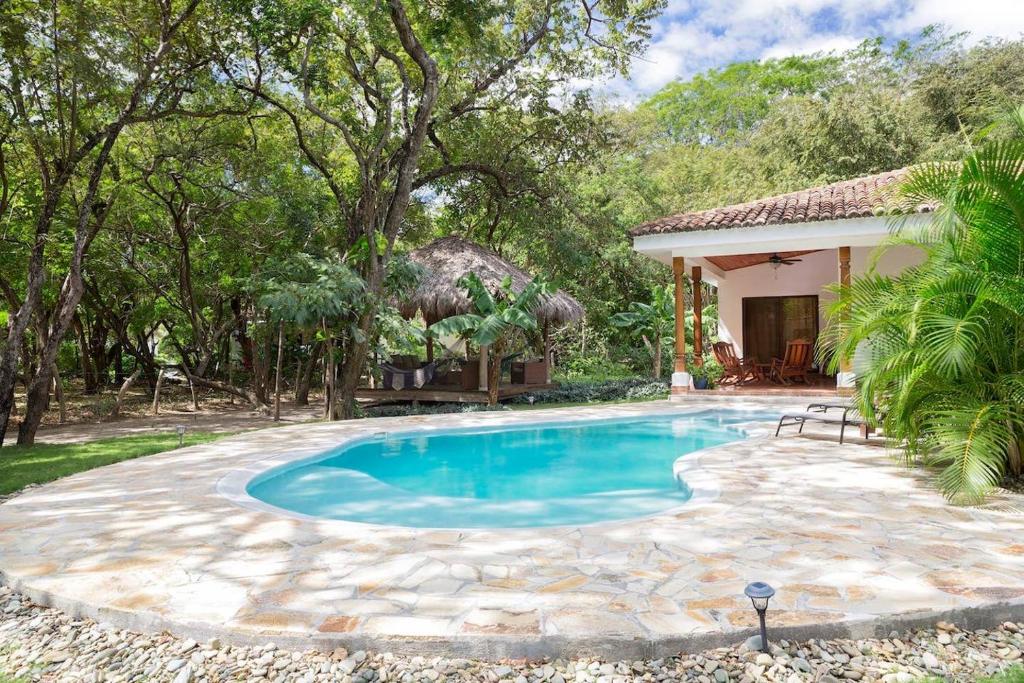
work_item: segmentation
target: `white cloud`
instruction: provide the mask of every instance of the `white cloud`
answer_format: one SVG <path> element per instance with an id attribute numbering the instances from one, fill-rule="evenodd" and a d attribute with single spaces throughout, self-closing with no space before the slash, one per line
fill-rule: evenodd
<path id="1" fill-rule="evenodd" d="M 780 41 L 763 51 L 760 58 L 780 58 L 793 55 L 806 55 L 818 53 L 841 52 L 854 48 L 862 42 L 863 38 L 844 35 L 829 36 L 825 35 L 814 35 L 795 41 Z"/>
<path id="2" fill-rule="evenodd" d="M 896 3 L 889 0 L 669 0 L 666 10 L 657 23 L 652 41 L 645 54 L 636 60 L 629 79 L 616 78 L 600 87 L 604 95 L 616 99 L 637 99 L 653 92 L 675 78 L 687 78 L 706 69 L 745 59 L 759 59 L 825 51 L 849 49 L 864 40 L 881 35 L 891 38 L 910 37 L 929 24 L 943 23 L 954 31 L 970 31 L 976 41 L 988 36 L 1015 38 L 1024 34 L 1024 0 L 906 0 Z"/>
<path id="3" fill-rule="evenodd" d="M 890 21 L 889 25 L 893 30 L 901 32 L 913 32 L 931 24 L 944 24 L 954 31 L 969 31 L 975 41 L 987 37 L 1017 38 L 1024 34 L 1024 6 L 1020 0 L 973 0 L 969 2 L 944 0 L 915 0 L 908 11 Z"/>

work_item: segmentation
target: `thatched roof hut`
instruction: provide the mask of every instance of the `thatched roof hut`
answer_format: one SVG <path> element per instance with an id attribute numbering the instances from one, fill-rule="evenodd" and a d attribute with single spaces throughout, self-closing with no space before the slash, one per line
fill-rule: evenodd
<path id="1" fill-rule="evenodd" d="M 472 271 L 491 289 L 497 289 L 505 277 L 511 277 L 513 291 L 522 291 L 532 279 L 529 274 L 502 258 L 493 251 L 456 236 L 446 236 L 410 253 L 410 258 L 427 270 L 418 288 L 399 305 L 403 316 L 411 318 L 421 311 L 426 322 L 431 324 L 445 318 L 471 311 L 471 303 L 464 289 L 458 285 L 458 280 Z M 573 297 L 560 290 L 546 298 L 536 312 L 540 322 L 558 324 L 583 318 L 584 309 Z"/>

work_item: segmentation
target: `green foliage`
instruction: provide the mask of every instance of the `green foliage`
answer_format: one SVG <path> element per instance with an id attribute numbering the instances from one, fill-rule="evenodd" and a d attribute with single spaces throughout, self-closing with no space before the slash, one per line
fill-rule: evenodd
<path id="1" fill-rule="evenodd" d="M 335 321 L 357 309 L 360 304 L 365 287 L 361 278 L 338 258 L 317 258 L 307 254 L 298 254 L 282 264 L 277 273 L 260 283 L 261 294 L 258 301 L 260 307 L 270 310 L 274 318 L 295 323 L 301 327 L 315 327 L 324 319 Z"/>
<path id="2" fill-rule="evenodd" d="M 615 379 L 626 379 L 635 377 L 636 371 L 629 364 L 609 360 L 607 354 L 589 354 L 572 353 L 563 365 L 556 368 L 555 380 L 560 381 L 603 381 Z"/>
<path id="3" fill-rule="evenodd" d="M 532 396 L 534 404 L 568 403 L 577 404 L 618 401 L 646 400 L 665 399 L 669 393 L 669 385 L 662 381 L 646 379 L 632 378 L 631 379 L 611 380 L 593 382 L 577 381 L 566 382 L 558 387 L 515 397 L 508 402 L 518 404 L 529 403 Z"/>
<path id="4" fill-rule="evenodd" d="M 695 379 L 707 379 L 709 382 L 709 388 L 713 388 L 724 374 L 724 367 L 715 359 L 712 354 L 704 356 L 702 365 L 692 364 L 687 366 L 691 376 Z"/>
<path id="5" fill-rule="evenodd" d="M 459 281 L 459 285 L 465 288 L 476 311 L 441 320 L 430 327 L 429 332 L 436 336 L 455 336 L 461 339 L 468 339 L 480 346 L 494 346 L 496 354 L 510 345 L 512 337 L 517 332 L 534 330 L 537 326 L 535 312 L 545 295 L 552 293 L 552 287 L 541 278 L 535 278 L 520 292 L 513 292 L 511 278 L 505 278 L 497 292 L 491 292 L 475 273 L 469 273 Z"/>
<path id="6" fill-rule="evenodd" d="M 938 207 L 926 228 L 920 231 L 904 226 L 893 243 L 919 245 L 927 254 L 925 262 L 893 278 L 871 273 L 854 279 L 848 288 L 836 287 L 839 298 L 830 311 L 823 349 L 835 369 L 841 359 L 854 359 L 859 402 L 866 417 L 882 424 L 891 442 L 905 444 L 907 458 L 941 468 L 937 480 L 948 498 L 971 504 L 982 499 L 1008 471 L 1019 474 L 1024 443 L 1024 166 L 1024 129 L 1019 140 L 987 143 L 960 164 L 932 164 L 915 169 L 901 190 L 908 206 L 931 203 Z"/>
<path id="7" fill-rule="evenodd" d="M 631 333 L 642 339 L 652 357 L 653 363 L 653 377 L 658 379 L 661 375 L 663 343 L 671 339 L 673 334 L 675 316 L 674 299 L 675 285 L 655 286 L 651 289 L 651 303 L 633 302 L 629 305 L 629 310 L 618 313 L 608 319 L 613 326 L 630 329 Z"/>
<path id="8" fill-rule="evenodd" d="M 125 460 L 167 451 L 178 447 L 178 437 L 175 433 L 161 432 L 146 435 L 111 438 L 73 444 L 38 444 L 32 447 L 13 446 L 5 447 L 3 456 L 0 460 L 0 495 L 11 493 L 31 484 L 42 484 L 65 476 Z M 183 442 L 187 446 L 210 442 L 226 435 L 200 432 L 187 432 Z"/>
<path id="9" fill-rule="evenodd" d="M 808 57 L 793 56 L 780 59 L 738 62 L 699 74 L 687 81 L 672 81 L 644 103 L 641 108 L 648 108 L 654 112 L 660 128 L 675 142 L 708 145 L 718 145 L 740 141 L 765 120 L 780 99 L 795 96 L 820 96 L 841 81 L 842 58 L 832 55 L 813 55 Z"/>

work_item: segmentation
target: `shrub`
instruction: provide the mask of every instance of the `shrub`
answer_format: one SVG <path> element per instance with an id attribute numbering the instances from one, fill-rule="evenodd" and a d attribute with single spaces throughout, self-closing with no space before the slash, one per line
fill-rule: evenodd
<path id="1" fill-rule="evenodd" d="M 619 380 L 567 382 L 556 388 L 538 391 L 528 395 L 521 395 L 510 399 L 510 403 L 530 403 L 531 396 L 534 404 L 559 403 L 584 403 L 638 399 L 651 399 L 668 397 L 669 386 L 666 382 L 643 378 L 632 378 Z"/>
<path id="2" fill-rule="evenodd" d="M 432 403 L 415 406 L 410 404 L 398 404 L 382 405 L 364 408 L 357 411 L 359 417 L 392 417 L 397 416 L 463 413 L 510 410 L 507 406 L 500 404 L 496 406 L 488 406 L 484 404 L 446 403 Z"/>

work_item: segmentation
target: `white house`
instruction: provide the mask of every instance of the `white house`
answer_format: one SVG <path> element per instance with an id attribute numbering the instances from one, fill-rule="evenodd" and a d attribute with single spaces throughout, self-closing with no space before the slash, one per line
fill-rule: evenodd
<path id="1" fill-rule="evenodd" d="M 707 281 L 717 288 L 719 308 L 719 337 L 734 345 L 737 355 L 767 363 L 784 353 L 786 342 L 798 338 L 815 340 L 824 322 L 822 312 L 829 296 L 825 286 L 865 272 L 873 265 L 877 273 L 892 274 L 923 259 L 923 252 L 911 246 L 891 247 L 873 264 L 873 252 L 892 232 L 893 190 L 907 172 L 906 168 L 735 205 L 669 216 L 640 225 L 631 231 L 635 250 L 673 267 L 676 285 L 676 359 L 672 393 L 685 392 L 692 384 L 686 368 L 681 326 L 684 318 L 683 279 L 691 276 L 694 282 Z M 839 389 L 852 386 L 853 370 L 846 366 L 836 379 Z M 908 227 L 926 220 L 920 215 L 906 216 Z M 925 213 L 929 207 L 916 207 L 912 212 Z M 700 303 L 695 301 L 695 316 L 699 319 Z"/>

